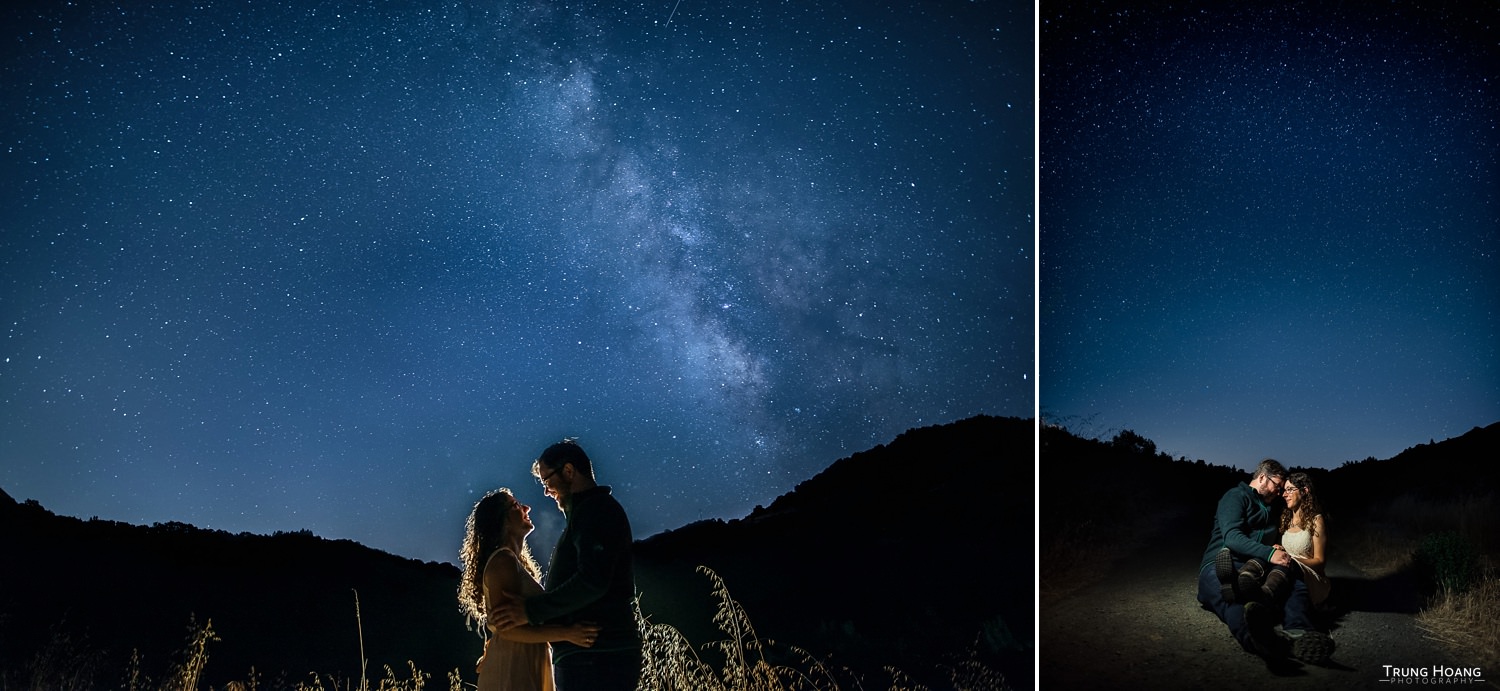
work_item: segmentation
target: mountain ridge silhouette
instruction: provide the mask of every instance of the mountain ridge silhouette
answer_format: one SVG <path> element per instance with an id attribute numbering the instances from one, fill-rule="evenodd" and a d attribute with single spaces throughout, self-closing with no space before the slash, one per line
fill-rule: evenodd
<path id="1" fill-rule="evenodd" d="M 132 648 L 140 651 L 147 674 L 161 675 L 184 640 L 190 616 L 200 624 L 210 620 L 221 640 L 210 645 L 205 682 L 216 686 L 245 677 L 253 665 L 268 686 L 290 685 L 314 672 L 350 679 L 359 677 L 361 625 L 370 678 L 379 679 L 386 664 L 404 679 L 407 660 L 439 681 L 454 667 L 468 680 L 482 643 L 467 627 L 454 598 L 459 572 L 453 565 L 407 559 L 345 540 L 325 540 L 306 530 L 265 535 L 235 534 L 173 522 L 145 526 L 58 516 L 31 500 L 20 502 L 0 489 L 0 665 L 0 680 L 20 684 L 24 667 L 51 643 L 63 638 L 94 659 L 101 686 L 123 678 Z M 975 593 L 968 609 L 981 615 L 952 640 L 992 639 L 989 649 L 1027 652 L 1033 628 L 1030 595 L 1031 421 L 983 416 L 953 423 L 910 430 L 888 443 L 840 460 L 763 508 L 730 522 L 702 522 L 637 541 L 638 585 L 647 618 L 695 632 L 711 624 L 711 612 L 699 622 L 673 621 L 673 612 L 704 613 L 708 584 L 693 568 L 701 564 L 716 569 L 762 631 L 842 664 L 860 663 L 861 648 L 885 651 L 888 642 L 913 638 L 866 624 L 867 605 L 883 598 L 890 616 L 920 626 L 960 625 L 954 614 L 930 603 L 962 589 Z M 933 525 L 934 546 L 975 539 L 983 550 L 990 509 L 974 497 L 1000 496 L 983 466 L 990 464 L 998 477 L 1001 446 L 1015 475 L 1016 513 L 1026 517 L 1016 534 L 1026 588 L 1007 599 L 985 594 L 992 584 L 982 567 L 969 572 L 940 559 L 954 573 L 946 588 L 895 587 L 887 576 L 864 574 L 862 555 L 912 553 L 911 530 L 861 532 L 884 508 L 914 525 L 920 522 L 937 482 L 899 480 L 929 472 L 941 481 L 943 465 L 926 463 L 934 456 L 953 459 L 946 469 L 976 468 L 984 482 L 961 483 L 949 493 L 960 505 L 944 514 L 968 518 L 960 537 L 951 526 Z M 759 584 L 800 580 L 802 598 L 767 599 Z M 845 560 L 837 580 L 817 574 L 842 562 L 813 559 L 818 553 Z M 932 651 L 905 651 L 878 660 L 921 660 Z M 721 560 L 725 539 L 738 543 L 737 560 Z M 1001 599 L 1008 603 L 1007 620 L 999 615 Z M 532 545 L 544 559 L 551 546 Z M 354 618 L 357 591 L 361 619 Z M 841 548 L 826 547 L 837 536 Z"/>
<path id="2" fill-rule="evenodd" d="M 1249 471 L 1159 454 L 1153 442 L 1127 429 L 1108 440 L 1079 437 L 1061 426 L 1043 425 L 1041 432 L 1041 502 L 1039 513 L 1043 576 L 1066 559 L 1050 560 L 1047 555 L 1055 550 L 1085 551 L 1102 546 L 1131 547 L 1154 539 L 1149 533 L 1164 525 L 1174 528 L 1174 533 L 1201 531 L 1205 545 L 1217 500 L 1238 482 L 1250 480 Z M 1408 524 L 1428 513 L 1445 513 L 1441 508 L 1467 502 L 1477 507 L 1493 506 L 1500 488 L 1500 465 L 1492 462 L 1500 453 L 1500 425 L 1499 421 L 1444 440 L 1414 445 L 1385 460 L 1346 461 L 1337 468 L 1290 467 L 1310 475 L 1325 513 L 1346 532 L 1349 526 L 1381 524 L 1406 532 L 1416 527 Z M 1476 546 L 1496 552 L 1498 539 L 1493 534 Z"/>
<path id="3" fill-rule="evenodd" d="M 974 658 L 1001 672 L 1017 688 L 1031 687 L 1034 621 L 1032 525 L 1034 513 L 1034 426 L 1030 420 L 981 416 L 943 425 L 910 430 L 889 443 L 846 457 L 745 518 L 731 521 L 701 521 L 639 542 L 637 578 L 643 609 L 657 608 L 657 620 L 677 626 L 694 643 L 715 640 L 706 603 L 682 611 L 684 597 L 663 599 L 659 593 L 707 592 L 707 583 L 691 569 L 704 564 L 721 576 L 763 637 L 784 641 L 860 670 L 895 667 L 927 684 L 936 667 Z"/>

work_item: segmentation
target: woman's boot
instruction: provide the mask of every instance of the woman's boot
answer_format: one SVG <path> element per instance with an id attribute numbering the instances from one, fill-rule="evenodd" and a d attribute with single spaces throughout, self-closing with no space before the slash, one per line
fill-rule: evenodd
<path id="1" fill-rule="evenodd" d="M 1267 575 L 1261 590 L 1266 602 L 1271 603 L 1280 602 L 1291 591 L 1291 577 L 1283 568 L 1273 568 Z"/>
<path id="2" fill-rule="evenodd" d="M 1237 574 L 1237 590 L 1242 599 L 1246 601 L 1260 596 L 1262 582 L 1266 572 L 1263 562 L 1252 558 L 1246 562 Z"/>

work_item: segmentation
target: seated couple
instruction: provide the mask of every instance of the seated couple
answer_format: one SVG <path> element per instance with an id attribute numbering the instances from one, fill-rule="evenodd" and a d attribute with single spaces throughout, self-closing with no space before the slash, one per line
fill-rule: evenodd
<path id="1" fill-rule="evenodd" d="M 1274 662 L 1289 657 L 1313 664 L 1325 663 L 1334 651 L 1334 642 L 1313 620 L 1313 608 L 1324 606 L 1330 590 L 1326 570 L 1326 536 L 1321 508 L 1309 477 L 1304 473 L 1288 474 L 1278 461 L 1268 459 L 1260 463 L 1251 481 L 1230 489 L 1219 501 L 1210 541 L 1199 572 L 1198 601 L 1224 621 L 1243 648 Z M 1276 499 L 1286 502 L 1278 523 Z"/>

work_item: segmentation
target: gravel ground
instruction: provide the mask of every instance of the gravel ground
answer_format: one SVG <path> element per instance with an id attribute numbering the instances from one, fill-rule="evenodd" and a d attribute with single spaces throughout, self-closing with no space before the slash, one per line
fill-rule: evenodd
<path id="1" fill-rule="evenodd" d="M 1102 577 L 1075 591 L 1042 602 L 1040 622 L 1040 688 L 1134 688 L 1295 689 L 1440 687 L 1445 688 L 1500 688 L 1500 670 L 1481 670 L 1486 682 L 1463 684 L 1440 678 L 1393 680 L 1386 667 L 1419 669 L 1475 667 L 1453 657 L 1415 625 L 1416 602 L 1411 584 L 1395 577 L 1371 578 L 1335 555 L 1328 566 L 1340 612 L 1330 632 L 1338 647 L 1330 662 L 1316 666 L 1291 661 L 1276 667 L 1241 649 L 1224 624 L 1196 601 L 1196 578 L 1210 518 L 1205 517 L 1203 530 L 1192 530 L 1192 520 L 1178 521 L 1130 558 L 1099 566 Z"/>

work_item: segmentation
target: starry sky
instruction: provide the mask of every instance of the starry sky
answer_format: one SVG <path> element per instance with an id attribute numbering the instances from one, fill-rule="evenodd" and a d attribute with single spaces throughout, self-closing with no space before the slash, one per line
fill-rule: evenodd
<path id="1" fill-rule="evenodd" d="M 1296 465 L 1334 467 L 1349 459 L 1380 458 L 1500 420 L 1500 131 L 1500 4 L 1395 2 L 1372 3 L 1193 3 L 1043 2 L 1040 12 L 1040 408 L 1043 419 L 1092 437 L 1132 428 L 1170 455 L 1248 468 L 1266 456 Z"/>
<path id="2" fill-rule="evenodd" d="M 485 489 L 508 485 L 538 509 L 533 545 L 545 556 L 562 522 L 529 474 L 530 461 L 551 441 L 577 436 L 631 515 L 638 538 L 701 519 L 743 517 L 841 458 L 914 428 L 984 414 L 1030 417 L 1034 411 L 1034 18 L 1031 2 L 937 0 L 919 3 L 821 2 L 254 2 L 64 3 L 30 0 L 0 9 L 0 189 L 0 489 L 63 514 L 145 524 L 176 521 L 232 532 L 309 531 L 424 560 L 455 561 L 466 512 Z"/>

